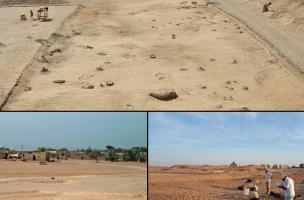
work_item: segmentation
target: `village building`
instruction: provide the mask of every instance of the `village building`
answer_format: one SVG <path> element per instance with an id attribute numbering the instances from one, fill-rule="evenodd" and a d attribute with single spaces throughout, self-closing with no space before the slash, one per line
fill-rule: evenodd
<path id="1" fill-rule="evenodd" d="M 115 153 L 116 159 L 116 161 L 121 162 L 125 161 L 124 160 L 124 158 L 125 154 L 123 153 Z"/>
<path id="2" fill-rule="evenodd" d="M 50 152 L 23 152 L 20 154 L 21 159 L 29 161 L 50 161 Z"/>
<path id="3" fill-rule="evenodd" d="M 103 154 L 101 154 L 97 156 L 97 160 L 106 160 L 106 156 L 103 152 Z"/>
<path id="4" fill-rule="evenodd" d="M 70 159 L 70 152 L 65 150 L 58 150 L 54 151 L 49 151 L 50 153 L 50 158 L 53 160 L 68 160 L 69 157 Z"/>
<path id="5" fill-rule="evenodd" d="M 90 160 L 90 157 L 84 152 L 70 152 L 70 157 L 71 159 L 82 160 Z"/>
<path id="6" fill-rule="evenodd" d="M 8 151 L 4 150 L 0 150 L 0 159 L 7 159 L 8 157 Z"/>

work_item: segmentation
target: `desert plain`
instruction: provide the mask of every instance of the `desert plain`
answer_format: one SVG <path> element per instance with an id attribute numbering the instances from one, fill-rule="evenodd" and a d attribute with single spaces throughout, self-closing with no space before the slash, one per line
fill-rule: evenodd
<path id="1" fill-rule="evenodd" d="M 272 199 L 270 200 L 281 199 L 271 196 L 265 195 L 266 190 L 263 180 L 264 172 L 264 168 L 257 165 L 238 167 L 210 166 L 186 165 L 177 165 L 170 167 L 149 167 L 149 199 L 154 200 L 168 200 L 166 199 L 183 200 L 189 199 L 196 200 L 208 199 L 217 200 L 234 200 L 249 199 L 248 196 L 243 196 L 243 191 L 237 188 L 244 185 L 244 180 L 248 178 L 255 178 L 258 182 L 259 193 L 261 199 Z M 271 191 L 278 193 L 282 193 L 282 191 L 274 186 L 275 182 L 280 181 L 281 173 L 292 177 L 295 183 L 295 191 L 297 196 L 300 195 L 297 199 L 304 199 L 304 168 L 292 168 L 288 169 L 272 170 L 271 172 L 273 175 L 271 186 Z"/>
<path id="2" fill-rule="evenodd" d="M 261 13 L 263 2 L 259 0 L 213 1 L 200 0 L 196 1 L 178 0 L 165 1 L 159 0 L 42 0 L 38 1 L 28 0 L 0 0 L 0 100 L 1 110 L 145 110 L 192 110 L 203 109 L 208 110 L 281 110 L 289 110 L 304 109 L 303 54 L 303 0 L 274 0 L 270 13 Z M 35 11 L 42 6 L 49 6 L 49 21 L 42 22 L 29 20 L 30 9 Z M 165 91 L 174 92 L 173 98 L 165 101 L 154 98 L 152 94 L 161 94 Z M 24 13 L 29 18 L 22 22 L 19 16 Z"/>
<path id="3" fill-rule="evenodd" d="M 21 199 L 24 200 L 108 200 L 143 200 L 147 199 L 147 168 L 146 164 L 100 162 L 84 160 L 63 160 L 59 162 L 52 163 L 48 162 L 47 165 L 42 165 L 38 162 L 8 161 L 0 160 L 0 199 L 7 200 Z"/>

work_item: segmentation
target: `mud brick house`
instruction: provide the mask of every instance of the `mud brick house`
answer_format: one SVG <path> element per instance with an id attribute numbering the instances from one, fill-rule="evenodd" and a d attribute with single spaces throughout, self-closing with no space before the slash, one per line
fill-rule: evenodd
<path id="1" fill-rule="evenodd" d="M 50 161 L 50 152 L 22 152 L 21 154 L 21 158 L 28 161 Z"/>
<path id="2" fill-rule="evenodd" d="M 84 153 L 86 152 L 70 152 L 70 157 L 71 159 L 84 160 L 90 160 L 90 157 L 86 154 Z"/>
<path id="3" fill-rule="evenodd" d="M 7 159 L 8 157 L 8 151 L 4 150 L 0 150 L 0 159 Z"/>

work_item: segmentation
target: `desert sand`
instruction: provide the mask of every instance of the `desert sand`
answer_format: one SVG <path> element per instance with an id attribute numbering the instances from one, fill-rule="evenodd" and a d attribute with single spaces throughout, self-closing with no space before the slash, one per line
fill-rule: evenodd
<path id="1" fill-rule="evenodd" d="M 199 200 L 204 199 L 221 200 L 225 199 L 227 200 L 248 199 L 238 187 L 243 185 L 246 178 L 256 178 L 259 182 L 258 186 L 259 188 L 260 197 L 268 199 L 278 199 L 271 196 L 266 197 L 264 194 L 266 192 L 263 180 L 264 172 L 264 168 L 256 166 L 235 167 L 205 166 L 178 165 L 171 167 L 149 167 L 149 199 L 154 200 L 163 200 L 172 199 L 179 200 L 186 199 Z M 281 191 L 274 186 L 275 182 L 279 181 L 281 173 L 285 174 L 293 178 L 295 185 L 296 195 L 301 195 L 301 197 L 296 199 L 303 199 L 304 189 L 304 169 L 296 168 L 290 168 L 292 169 L 273 170 L 272 186 L 271 190 L 275 192 L 279 192 Z"/>
<path id="2" fill-rule="evenodd" d="M 0 98 L 1 110 L 153 110 L 279 110 L 288 109 L 292 110 L 304 108 L 304 84 L 301 72 L 289 65 L 250 31 L 244 24 L 218 10 L 214 5 L 202 0 L 196 2 L 175 0 L 165 2 L 161 0 L 80 0 L 67 2 L 74 6 L 52 6 L 49 12 L 52 22 L 20 22 L 19 17 L 21 12 L 28 13 L 30 7 L 2 7 L 0 14 L 0 56 L 1 79 Z M 164 90 L 174 90 L 178 97 L 170 101 L 162 101 L 148 95 Z M 37 38 L 46 40 L 43 44 L 37 43 Z M 304 31 L 297 26 L 294 31 Z M 256 3 L 248 1 L 249 6 Z M 265 16 L 266 19 L 272 20 L 270 16 Z M 286 27 L 294 28 L 295 24 Z"/>
<path id="3" fill-rule="evenodd" d="M 39 162 L 5 161 L 0 161 L 0 199 L 7 200 L 19 199 L 28 200 L 98 200 L 142 200 L 147 199 L 147 169 L 146 164 L 118 163 L 101 162 L 97 163 L 93 161 L 68 160 L 54 163 L 49 163 L 46 165 L 40 165 Z"/>

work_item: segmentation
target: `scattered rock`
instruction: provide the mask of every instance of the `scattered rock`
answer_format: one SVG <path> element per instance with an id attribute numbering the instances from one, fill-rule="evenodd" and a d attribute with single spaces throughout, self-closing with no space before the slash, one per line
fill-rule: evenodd
<path id="1" fill-rule="evenodd" d="M 232 63 L 234 64 L 238 64 L 238 61 L 234 59 Z"/>
<path id="2" fill-rule="evenodd" d="M 200 85 L 200 89 L 206 89 L 208 88 L 204 85 Z"/>
<path id="3" fill-rule="evenodd" d="M 95 69 L 98 71 L 104 71 L 104 68 L 101 66 L 100 66 Z"/>
<path id="4" fill-rule="evenodd" d="M 88 45 L 81 45 L 79 46 L 85 49 L 93 49 L 93 47 Z"/>
<path id="5" fill-rule="evenodd" d="M 40 61 L 39 59 L 40 62 L 45 63 L 49 63 L 49 61 L 44 54 L 43 56 L 42 54 L 41 59 Z"/>
<path id="6" fill-rule="evenodd" d="M 221 104 L 219 104 L 215 106 L 217 107 L 215 108 L 219 109 L 223 108 L 223 105 Z"/>
<path id="7" fill-rule="evenodd" d="M 53 81 L 53 83 L 62 84 L 66 82 L 65 80 L 57 80 Z"/>
<path id="8" fill-rule="evenodd" d="M 107 55 L 107 53 L 102 51 L 97 53 L 97 54 L 101 56 L 103 56 Z"/>
<path id="9" fill-rule="evenodd" d="M 40 161 L 40 163 L 38 164 L 42 165 L 46 165 L 48 164 L 44 161 Z"/>
<path id="10" fill-rule="evenodd" d="M 274 59 L 275 60 L 269 60 L 269 63 L 272 64 L 278 63 L 278 60 Z"/>
<path id="11" fill-rule="evenodd" d="M 240 110 L 249 110 L 249 108 L 244 106 L 242 106 L 241 105 Z"/>
<path id="12" fill-rule="evenodd" d="M 104 84 L 103 85 L 101 82 L 100 87 L 105 87 Z"/>
<path id="13" fill-rule="evenodd" d="M 225 86 L 226 89 L 230 90 L 234 90 L 235 89 L 231 86 Z"/>
<path id="14" fill-rule="evenodd" d="M 32 90 L 32 88 L 31 87 L 27 87 L 23 90 L 27 92 Z"/>
<path id="15" fill-rule="evenodd" d="M 198 71 L 206 71 L 204 67 L 198 67 Z"/>
<path id="16" fill-rule="evenodd" d="M 52 180 L 56 179 L 54 178 L 56 177 L 51 177 Z"/>
<path id="17" fill-rule="evenodd" d="M 214 58 L 210 58 L 209 61 L 216 61 L 216 59 Z"/>
<path id="18" fill-rule="evenodd" d="M 186 68 L 180 68 L 179 71 L 188 71 L 188 69 Z"/>
<path id="19" fill-rule="evenodd" d="M 195 1 L 190 2 L 194 5 L 195 5 L 199 2 Z"/>
<path id="20" fill-rule="evenodd" d="M 217 30 L 215 29 L 211 30 L 215 32 Z"/>
<path id="21" fill-rule="evenodd" d="M 51 51 L 52 54 L 57 53 L 62 53 L 62 50 L 60 49 L 55 49 Z"/>
<path id="22" fill-rule="evenodd" d="M 110 81 L 106 81 L 106 85 L 109 86 L 113 86 L 114 84 L 114 82 Z"/>
<path id="23" fill-rule="evenodd" d="M 112 61 L 107 60 L 103 63 L 108 64 L 112 63 L 110 62 Z"/>
<path id="24" fill-rule="evenodd" d="M 94 85 L 88 83 L 84 85 L 83 84 L 82 89 L 94 89 Z"/>
<path id="25" fill-rule="evenodd" d="M 248 90 L 250 89 L 246 86 L 243 86 L 242 89 L 244 90 Z"/>
<path id="26" fill-rule="evenodd" d="M 81 35 L 82 33 L 78 31 L 74 30 L 72 30 L 73 34 L 76 35 Z"/>
<path id="27" fill-rule="evenodd" d="M 232 81 L 229 80 L 227 81 L 226 82 L 227 85 L 232 84 Z"/>
<path id="28" fill-rule="evenodd" d="M 47 44 L 49 42 L 47 40 L 43 39 L 37 39 L 34 41 L 43 45 Z"/>
<path id="29" fill-rule="evenodd" d="M 8 45 L 5 44 L 0 42 L 0 47 L 6 47 Z"/>
<path id="30" fill-rule="evenodd" d="M 241 34 L 243 34 L 243 31 L 238 32 Z"/>
<path id="31" fill-rule="evenodd" d="M 171 35 L 172 39 L 175 39 L 177 37 L 175 36 L 177 35 L 173 34 Z"/>
<path id="32" fill-rule="evenodd" d="M 170 90 L 165 89 L 155 92 L 153 92 L 149 94 L 150 96 L 162 101 L 168 101 L 178 98 L 178 97 L 177 93 L 173 90 Z"/>
<path id="33" fill-rule="evenodd" d="M 161 76 L 157 78 L 159 79 L 157 80 L 163 80 L 169 77 Z"/>
<path id="34" fill-rule="evenodd" d="M 151 60 L 152 59 L 155 59 L 156 57 L 156 56 L 152 54 L 153 55 L 150 55 Z"/>
<path id="35" fill-rule="evenodd" d="M 235 99 L 231 96 L 229 97 L 224 97 L 223 99 L 226 101 L 233 101 Z"/>
<path id="36" fill-rule="evenodd" d="M 157 20 L 155 19 L 151 20 L 154 22 Z"/>
<path id="37" fill-rule="evenodd" d="M 42 67 L 40 71 L 43 73 L 45 73 L 49 71 L 49 69 L 45 67 Z"/>

